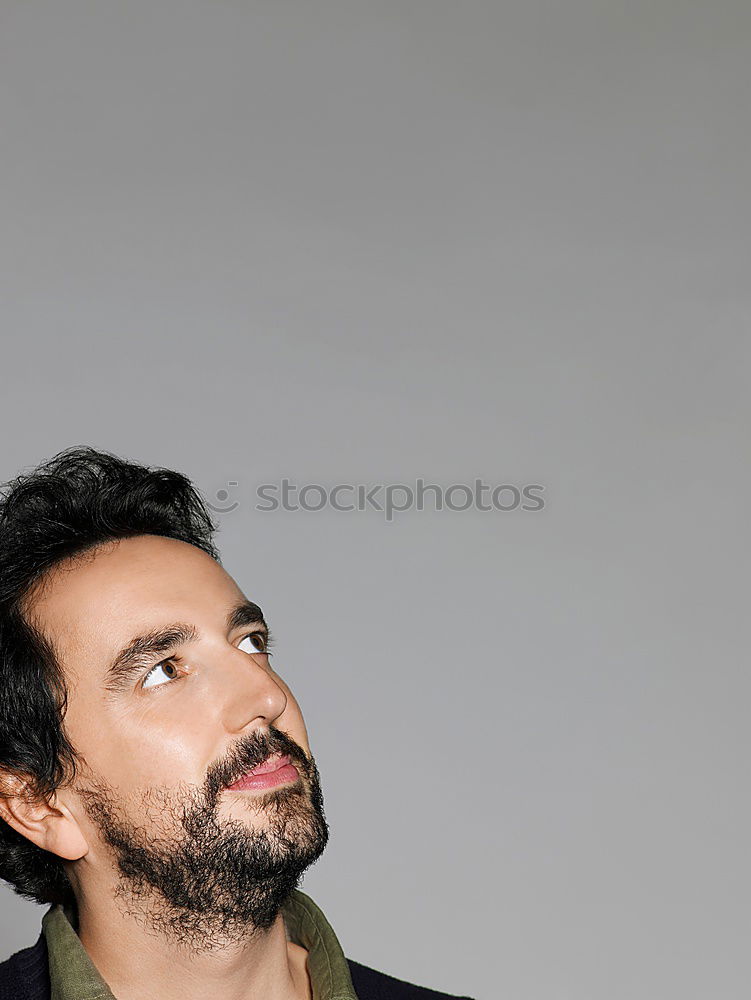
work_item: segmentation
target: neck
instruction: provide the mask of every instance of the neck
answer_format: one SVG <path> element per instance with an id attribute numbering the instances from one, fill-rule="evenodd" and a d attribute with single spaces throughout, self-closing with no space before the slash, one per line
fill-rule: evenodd
<path id="1" fill-rule="evenodd" d="M 79 895 L 77 910 L 77 933 L 88 955 L 118 1000 L 140 1000 L 145 996 L 159 996 L 161 1000 L 204 1000 L 205 996 L 217 995 L 226 1000 L 312 1000 L 312 990 L 308 970 L 306 949 L 288 939 L 283 915 L 280 911 L 269 930 L 249 927 L 232 938 L 228 936 L 204 949 L 191 948 L 145 921 L 141 913 L 127 913 L 118 907 L 111 892 L 98 892 Z"/>

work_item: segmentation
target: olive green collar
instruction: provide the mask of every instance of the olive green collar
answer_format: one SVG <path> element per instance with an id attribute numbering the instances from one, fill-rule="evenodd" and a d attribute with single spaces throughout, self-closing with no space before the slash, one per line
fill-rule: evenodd
<path id="1" fill-rule="evenodd" d="M 282 910 L 288 940 L 305 948 L 308 952 L 308 967 L 312 988 L 313 1000 L 357 1000 L 346 958 L 333 929 L 316 903 L 306 894 L 296 888 Z M 115 1000 L 114 996 L 86 951 L 76 932 L 76 910 L 58 904 L 51 907 L 42 917 L 42 928 L 47 945 L 51 988 L 51 1000 Z"/>

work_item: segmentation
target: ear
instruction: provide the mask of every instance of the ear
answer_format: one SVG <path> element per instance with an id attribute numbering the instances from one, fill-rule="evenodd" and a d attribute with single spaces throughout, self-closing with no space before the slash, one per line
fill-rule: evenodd
<path id="1" fill-rule="evenodd" d="M 55 792 L 48 800 L 36 794 L 31 781 L 6 772 L 0 772 L 0 815 L 10 826 L 27 839 L 41 848 L 67 860 L 78 860 L 88 852 L 89 846 L 77 822 L 67 807 L 59 801 L 59 797 Z"/>

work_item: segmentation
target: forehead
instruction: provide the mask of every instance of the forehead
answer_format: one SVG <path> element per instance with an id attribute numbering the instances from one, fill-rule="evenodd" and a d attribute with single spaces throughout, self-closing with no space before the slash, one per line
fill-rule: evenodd
<path id="1" fill-rule="evenodd" d="M 135 629 L 154 627 L 174 620 L 211 624 L 224 617 L 227 607 L 243 595 L 229 574 L 205 552 L 190 544 L 161 536 L 143 535 L 106 544 L 54 567 L 30 599 L 26 612 L 67 661 L 69 655 L 105 655 L 129 639 Z"/>

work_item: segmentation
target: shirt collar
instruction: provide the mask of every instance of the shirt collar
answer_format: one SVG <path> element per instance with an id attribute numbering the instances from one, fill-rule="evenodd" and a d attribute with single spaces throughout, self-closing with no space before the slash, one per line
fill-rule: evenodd
<path id="1" fill-rule="evenodd" d="M 308 950 L 308 967 L 312 989 L 313 1000 L 357 1000 L 351 978 L 348 962 L 334 931 L 321 910 L 311 897 L 296 888 L 282 909 L 287 938 Z M 115 1000 L 113 994 L 86 951 L 76 932 L 76 910 L 58 904 L 51 907 L 42 918 L 42 928 L 47 944 L 52 1000 Z"/>

